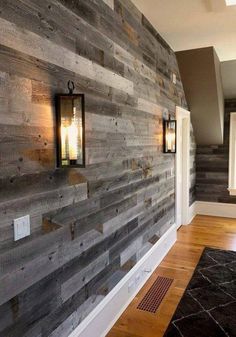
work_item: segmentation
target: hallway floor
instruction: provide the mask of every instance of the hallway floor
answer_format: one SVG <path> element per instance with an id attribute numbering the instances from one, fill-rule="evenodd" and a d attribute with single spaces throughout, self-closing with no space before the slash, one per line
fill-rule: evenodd
<path id="1" fill-rule="evenodd" d="M 206 246 L 210 247 L 236 251 L 236 219 L 223 218 L 197 215 L 189 226 L 182 226 L 178 231 L 178 237 L 177 241 L 162 262 L 154 272 L 148 281 L 137 295 L 106 337 L 162 337 L 190 279 L 197 264 L 203 250 Z M 138 310 L 137 306 L 143 297 L 155 280 L 158 275 L 173 278 L 174 282 L 168 292 L 156 313 L 154 314 Z"/>

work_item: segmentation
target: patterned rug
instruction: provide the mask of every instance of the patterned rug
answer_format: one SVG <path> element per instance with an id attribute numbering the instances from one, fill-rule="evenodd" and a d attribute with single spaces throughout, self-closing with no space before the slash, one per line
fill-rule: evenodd
<path id="1" fill-rule="evenodd" d="M 221 337 L 225 336 L 232 337 L 236 337 L 236 252 L 205 248 L 191 280 L 178 306 L 166 332 L 164 337 Z"/>

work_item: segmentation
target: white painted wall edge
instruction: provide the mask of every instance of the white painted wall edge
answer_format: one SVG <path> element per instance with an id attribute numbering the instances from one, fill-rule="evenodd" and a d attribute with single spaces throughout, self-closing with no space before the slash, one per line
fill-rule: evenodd
<path id="1" fill-rule="evenodd" d="M 197 213 L 196 212 L 196 202 L 195 202 L 190 206 L 189 207 L 186 212 L 186 216 L 187 222 L 182 224 L 184 226 L 189 225 L 192 221 L 194 217 L 195 217 Z"/>
<path id="2" fill-rule="evenodd" d="M 232 218 L 236 218 L 236 204 L 224 203 L 210 202 L 199 201 L 195 202 L 195 208 L 196 214 L 207 215 L 212 216 L 225 217 Z"/>
<path id="3" fill-rule="evenodd" d="M 189 211 L 189 224 L 197 214 L 202 215 L 215 216 L 219 217 L 236 218 L 236 204 L 224 203 L 210 202 L 200 201 L 196 201 L 190 206 Z"/>
<path id="4" fill-rule="evenodd" d="M 236 185 L 236 133 L 236 112 L 231 112 L 230 115 L 230 126 L 229 145 L 229 179 L 228 184 L 230 195 L 235 195 Z"/>
<path id="5" fill-rule="evenodd" d="M 135 296 L 143 286 L 156 268 L 160 263 L 177 240 L 177 233 L 176 226 L 174 223 L 151 249 L 144 255 L 130 271 L 112 290 L 99 304 L 68 337 L 104 337 L 109 331 L 120 316 Z M 136 283 L 138 278 L 138 284 Z"/>
<path id="6" fill-rule="evenodd" d="M 198 202 L 194 202 L 189 208 L 188 214 L 189 218 L 188 224 L 190 224 L 195 216 L 196 216 L 197 212 L 196 214 L 196 203 Z"/>
<path id="7" fill-rule="evenodd" d="M 228 188 L 229 194 L 233 196 L 235 196 L 236 194 L 236 189 L 232 188 Z"/>

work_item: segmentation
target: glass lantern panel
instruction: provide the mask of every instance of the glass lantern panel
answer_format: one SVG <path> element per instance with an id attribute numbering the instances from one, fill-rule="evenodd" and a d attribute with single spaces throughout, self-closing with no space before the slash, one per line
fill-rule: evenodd
<path id="1" fill-rule="evenodd" d="M 83 165 L 83 141 L 82 118 L 82 98 L 79 96 L 61 96 L 60 102 L 61 122 L 61 165 L 64 166 Z"/>
<path id="2" fill-rule="evenodd" d="M 175 153 L 176 149 L 176 122 L 174 121 L 166 121 L 166 125 L 165 140 L 165 152 L 170 153 Z"/>

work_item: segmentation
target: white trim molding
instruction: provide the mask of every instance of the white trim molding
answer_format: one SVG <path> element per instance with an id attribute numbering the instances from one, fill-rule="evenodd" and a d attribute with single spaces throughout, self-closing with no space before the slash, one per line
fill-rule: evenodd
<path id="1" fill-rule="evenodd" d="M 97 306 L 81 323 L 68 337 L 105 337 L 116 321 L 143 286 L 176 241 L 177 237 L 177 231 L 175 223 L 168 230 L 148 252 L 137 263 L 130 271 L 112 290 Z"/>
<path id="2" fill-rule="evenodd" d="M 177 134 L 176 164 L 175 188 L 176 190 L 176 210 L 175 208 L 176 216 L 176 222 L 178 228 L 183 224 L 185 225 L 189 224 L 189 196 L 190 174 L 190 112 L 176 105 Z"/>
<path id="3" fill-rule="evenodd" d="M 188 224 L 190 224 L 196 215 L 197 214 L 196 211 L 196 202 L 194 202 L 189 208 L 188 215 L 189 213 L 189 219 Z"/>
<path id="4" fill-rule="evenodd" d="M 190 224 L 196 215 L 203 215 L 220 217 L 235 218 L 236 218 L 236 204 L 224 203 L 211 202 L 199 201 L 195 201 L 189 208 L 189 221 L 188 223 Z"/>
<path id="5" fill-rule="evenodd" d="M 232 188 L 228 188 L 228 190 L 231 196 L 236 196 L 236 189 Z"/>
<path id="6" fill-rule="evenodd" d="M 229 147 L 229 184 L 228 188 L 230 195 L 236 195 L 236 112 L 232 112 L 231 114 L 230 112 L 230 128 Z"/>
<path id="7" fill-rule="evenodd" d="M 198 214 L 201 215 L 215 216 L 219 217 L 236 218 L 236 204 L 224 203 L 210 202 L 200 201 L 196 201 L 193 205 L 192 207 L 193 211 L 193 217 Z"/>

